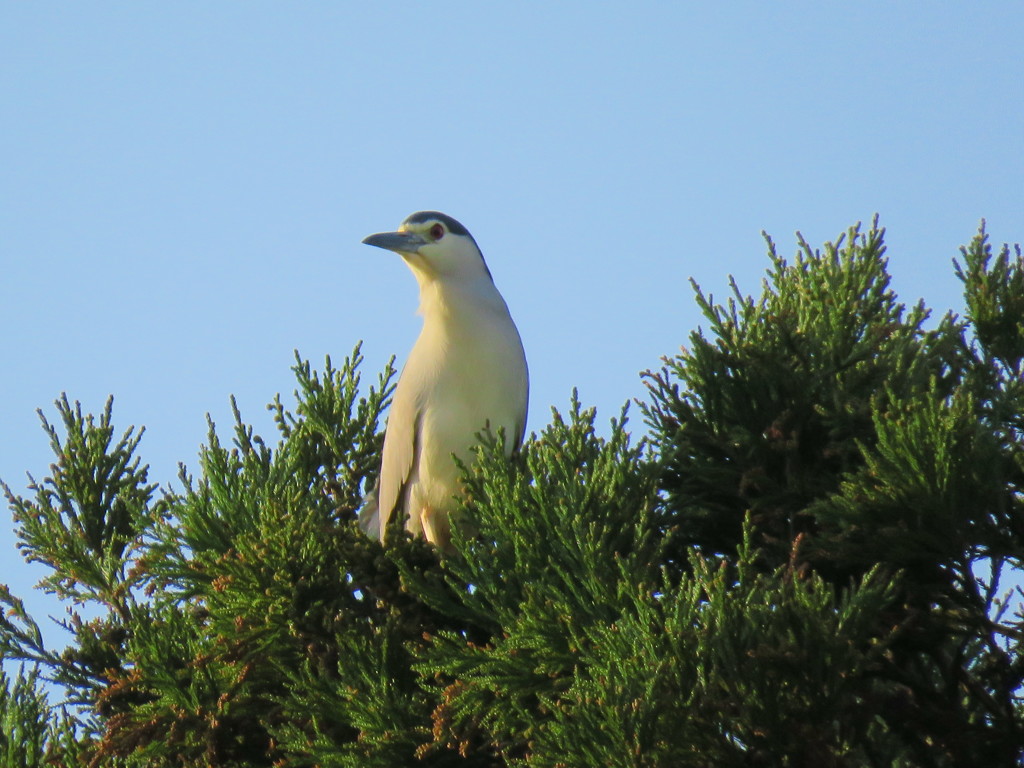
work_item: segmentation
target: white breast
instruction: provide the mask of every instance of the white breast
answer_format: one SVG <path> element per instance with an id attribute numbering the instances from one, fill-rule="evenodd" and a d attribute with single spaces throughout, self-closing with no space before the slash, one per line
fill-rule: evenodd
<path id="1" fill-rule="evenodd" d="M 444 546 L 448 539 L 448 517 L 459 491 L 459 471 L 452 454 L 464 461 L 472 460 L 471 447 L 477 443 L 477 435 L 488 428 L 494 436 L 503 429 L 507 452 L 518 446 L 527 413 L 528 371 L 520 337 L 503 300 L 488 278 L 486 285 L 443 287 L 436 291 L 421 291 L 421 308 L 425 324 L 410 356 L 396 392 L 392 414 L 399 410 L 416 413 L 417 437 L 404 495 L 410 530 Z M 398 462 L 388 462 L 389 453 L 400 450 L 398 445 L 390 445 L 390 429 L 385 441 L 384 471 Z M 382 487 L 393 479 L 382 476 Z"/>

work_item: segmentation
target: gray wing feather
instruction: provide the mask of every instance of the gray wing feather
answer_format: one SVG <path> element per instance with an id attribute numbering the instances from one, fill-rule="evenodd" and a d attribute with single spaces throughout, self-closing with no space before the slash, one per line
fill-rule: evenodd
<path id="1" fill-rule="evenodd" d="M 369 536 L 376 539 L 380 533 L 378 496 L 379 488 L 379 477 L 378 482 L 370 492 L 363 498 L 363 504 L 358 513 L 358 525 L 361 530 Z"/>
<path id="2" fill-rule="evenodd" d="M 381 470 L 377 496 L 378 506 L 377 516 L 379 536 L 382 541 L 385 529 L 395 510 L 404 500 L 404 490 L 413 471 L 419 444 L 420 413 L 417 401 L 408 388 L 403 388 L 400 380 L 392 404 L 386 429 Z"/>

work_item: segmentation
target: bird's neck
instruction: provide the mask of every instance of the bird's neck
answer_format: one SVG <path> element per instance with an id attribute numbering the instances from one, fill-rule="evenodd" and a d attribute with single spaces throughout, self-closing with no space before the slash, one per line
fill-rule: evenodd
<path id="1" fill-rule="evenodd" d="M 508 315 L 507 306 L 491 280 L 487 278 L 476 278 L 471 280 L 438 280 L 424 281 L 420 283 L 420 313 L 423 317 L 425 326 L 429 325 L 443 327 L 470 328 L 490 317 Z"/>

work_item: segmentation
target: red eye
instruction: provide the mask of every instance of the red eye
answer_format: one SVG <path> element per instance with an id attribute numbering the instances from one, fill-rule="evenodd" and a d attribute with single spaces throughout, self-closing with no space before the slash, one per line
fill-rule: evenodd
<path id="1" fill-rule="evenodd" d="M 430 235 L 433 240 L 436 241 L 440 240 L 445 234 L 445 230 L 442 224 L 436 222 L 430 229 Z"/>

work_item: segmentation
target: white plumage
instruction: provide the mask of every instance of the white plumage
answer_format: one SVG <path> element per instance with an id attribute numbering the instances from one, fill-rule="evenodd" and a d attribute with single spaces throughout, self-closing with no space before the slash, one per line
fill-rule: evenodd
<path id="1" fill-rule="evenodd" d="M 450 539 L 450 513 L 457 503 L 459 471 L 452 454 L 467 462 L 480 432 L 504 430 L 507 453 L 520 446 L 525 428 L 528 400 L 528 369 L 520 336 L 473 237 L 459 222 L 444 214 L 428 211 L 411 214 L 396 232 L 373 234 L 362 242 L 400 253 L 418 280 L 423 327 L 400 376 L 387 422 L 380 476 L 375 499 L 369 497 L 360 514 L 360 524 L 369 535 L 382 537 L 393 513 L 408 513 L 407 529 L 446 549 Z"/>

